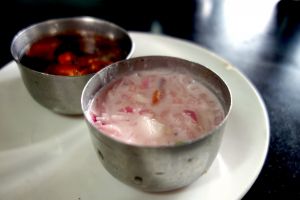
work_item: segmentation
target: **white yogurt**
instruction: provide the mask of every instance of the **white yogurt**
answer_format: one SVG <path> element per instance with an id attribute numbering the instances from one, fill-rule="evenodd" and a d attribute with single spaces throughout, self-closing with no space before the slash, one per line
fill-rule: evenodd
<path id="1" fill-rule="evenodd" d="M 88 111 L 92 121 L 97 128 L 103 133 L 122 142 L 138 145 L 156 146 L 177 144 L 185 142 L 190 142 L 204 136 L 224 119 L 224 111 L 217 97 L 206 87 L 201 83 L 193 79 L 190 74 L 170 71 L 163 69 L 160 70 L 156 69 L 149 71 L 140 71 L 130 74 L 110 83 L 103 91 L 97 93 L 91 103 Z"/>

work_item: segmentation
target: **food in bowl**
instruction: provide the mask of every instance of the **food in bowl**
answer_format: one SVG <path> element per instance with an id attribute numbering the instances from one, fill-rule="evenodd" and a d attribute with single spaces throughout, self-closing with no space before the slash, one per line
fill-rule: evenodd
<path id="1" fill-rule="evenodd" d="M 112 63 L 126 58 L 127 53 L 115 39 L 104 36 L 91 31 L 68 31 L 70 32 L 61 33 L 44 37 L 29 45 L 20 59 L 20 62 L 24 65 L 34 70 L 55 75 L 72 76 L 79 76 L 94 73 L 106 66 Z"/>
<path id="2" fill-rule="evenodd" d="M 117 25 L 101 19 L 85 16 L 80 17 L 76 17 L 52 19 L 34 24 L 19 31 L 15 36 L 11 44 L 11 53 L 20 71 L 23 82 L 31 96 L 41 105 L 57 113 L 69 115 L 75 115 L 82 114 L 80 99 L 83 88 L 87 82 L 97 71 L 114 62 L 129 58 L 133 54 L 134 48 L 134 44 L 128 32 Z"/>
<path id="3" fill-rule="evenodd" d="M 81 99 L 82 108 L 86 122 L 90 131 L 91 138 L 99 159 L 107 171 L 113 176 L 126 184 L 145 191 L 154 192 L 168 191 L 184 187 L 192 183 L 208 171 L 218 153 L 225 127 L 231 108 L 231 94 L 225 82 L 215 73 L 201 64 L 179 58 L 166 56 L 143 56 L 128 59 L 114 63 L 96 73 L 88 82 L 84 88 Z M 207 98 L 206 102 L 197 103 L 192 101 L 201 101 Z M 202 110 L 207 110 L 209 114 L 203 114 Z M 201 119 L 203 118 L 211 117 L 211 119 Z M 202 109 L 201 105 L 208 108 Z M 193 95 L 201 97 L 194 98 Z M 194 91 L 189 94 L 189 90 Z M 205 121 L 205 126 L 201 122 Z M 166 137 L 169 133 L 171 137 Z"/>
<path id="4" fill-rule="evenodd" d="M 175 71 L 168 69 L 162 68 L 160 69 L 135 71 L 125 75 L 113 81 L 107 85 L 96 94 L 92 101 L 88 111 L 94 125 L 103 133 L 113 138 L 129 144 L 148 146 L 156 146 L 173 145 L 191 142 L 204 136 L 209 133 L 212 129 L 221 123 L 225 115 L 221 103 L 213 92 L 200 82 L 195 80 L 192 75 L 188 71 L 184 73 Z"/>

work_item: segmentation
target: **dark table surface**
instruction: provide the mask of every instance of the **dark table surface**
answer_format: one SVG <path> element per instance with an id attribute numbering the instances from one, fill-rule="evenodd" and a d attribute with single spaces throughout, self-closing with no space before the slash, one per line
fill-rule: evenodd
<path id="1" fill-rule="evenodd" d="M 162 1 L 154 0 L 150 1 L 128 0 L 124 1 L 108 0 L 88 0 L 84 1 L 76 0 L 45 1 L 31 0 L 11 0 L 1 7 L 2 27 L 0 33 L 0 63 L 2 67 L 12 59 L 9 49 L 11 40 L 16 32 L 29 25 L 46 19 L 62 17 L 87 15 L 105 19 L 114 22 L 128 30 L 155 32 L 188 40 L 205 47 L 229 61 L 247 76 L 257 88 L 266 104 L 270 120 L 271 134 L 269 150 L 263 169 L 254 184 L 243 199 L 300 199 L 300 80 L 300 1 L 278 0 L 208 0 Z"/>

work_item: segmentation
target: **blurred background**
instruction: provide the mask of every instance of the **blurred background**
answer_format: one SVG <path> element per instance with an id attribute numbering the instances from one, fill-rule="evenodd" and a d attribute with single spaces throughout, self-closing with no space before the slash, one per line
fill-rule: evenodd
<path id="1" fill-rule="evenodd" d="M 1 18 L 4 24 L 0 34 L 2 46 L 1 53 L 0 64 L 6 64 L 11 58 L 8 51 L 12 37 L 15 34 L 21 29 L 34 23 L 53 18 L 57 18 L 73 16 L 92 16 L 108 20 L 117 24 L 128 30 L 145 31 L 150 31 L 152 30 L 158 32 L 163 31 L 164 33 L 184 38 L 193 39 L 194 21 L 197 7 L 197 3 L 193 0 L 177 1 L 166 0 L 162 1 L 156 0 L 147 1 L 133 0 L 46 0 L 9 0 L 6 4 L 1 6 Z"/>
<path id="2" fill-rule="evenodd" d="M 10 44 L 13 37 L 19 30 L 34 23 L 53 18 L 88 15 L 111 21 L 130 31 L 142 31 L 171 36 L 187 40 L 198 44 L 222 56 L 242 71 L 254 84 L 262 95 L 269 113 L 271 128 L 271 141 L 267 160 L 260 175 L 249 192 L 245 195 L 244 199 L 300 199 L 300 138 L 299 134 L 300 126 L 300 91 L 299 87 L 300 83 L 300 1 L 286 0 L 188 0 L 181 1 L 161 0 L 61 0 L 10 0 L 1 5 L 1 11 L 2 27 L 0 33 L 0 63 L 2 67 L 13 59 L 10 54 Z"/>

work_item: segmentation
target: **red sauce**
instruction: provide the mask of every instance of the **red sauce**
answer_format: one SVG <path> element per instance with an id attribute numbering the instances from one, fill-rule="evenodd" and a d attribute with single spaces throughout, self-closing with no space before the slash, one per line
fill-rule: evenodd
<path id="1" fill-rule="evenodd" d="M 78 76 L 97 72 L 104 67 L 112 63 L 126 58 L 126 52 L 122 51 L 121 46 L 118 41 L 92 33 L 85 33 L 84 35 L 78 32 L 68 32 L 57 35 L 45 37 L 35 42 L 28 47 L 21 58 L 20 62 L 24 65 L 32 69 L 37 71 L 56 75 L 71 76 Z"/>

